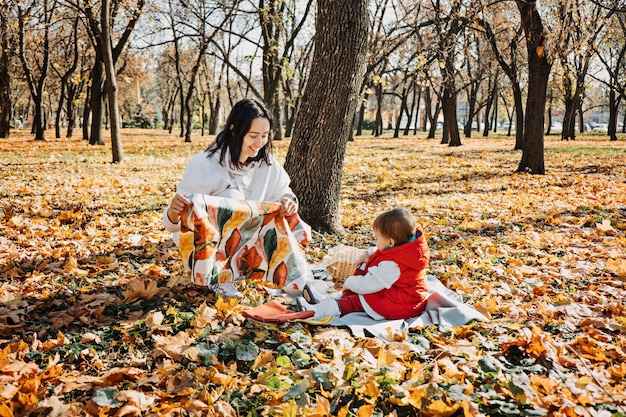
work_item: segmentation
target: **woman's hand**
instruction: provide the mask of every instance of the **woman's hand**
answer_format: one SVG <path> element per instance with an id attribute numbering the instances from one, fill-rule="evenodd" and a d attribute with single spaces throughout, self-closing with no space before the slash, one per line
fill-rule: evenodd
<path id="1" fill-rule="evenodd" d="M 281 206 L 280 214 L 289 215 L 296 213 L 298 208 L 296 202 L 291 199 L 292 198 L 287 197 L 283 197 L 280 201 Z"/>
<path id="2" fill-rule="evenodd" d="M 169 206 L 167 214 L 168 219 L 174 224 L 178 223 L 181 217 L 187 206 L 191 205 L 191 203 L 184 195 L 176 194 L 173 198 Z"/>

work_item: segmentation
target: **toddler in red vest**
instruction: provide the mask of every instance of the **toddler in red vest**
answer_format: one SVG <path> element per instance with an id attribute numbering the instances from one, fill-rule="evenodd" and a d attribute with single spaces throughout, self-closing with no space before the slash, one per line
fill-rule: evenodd
<path id="1" fill-rule="evenodd" d="M 373 228 L 376 239 L 376 247 L 364 252 L 358 262 L 360 266 L 365 261 L 365 269 L 357 269 L 354 275 L 347 278 L 343 286 L 343 291 L 334 296 L 320 293 L 312 287 L 307 285 L 297 303 L 301 310 L 315 310 L 314 318 L 318 319 L 329 316 L 339 316 L 354 312 L 364 312 L 375 319 L 405 319 L 418 316 L 424 309 L 427 297 L 426 270 L 430 255 L 429 249 L 422 231 L 418 229 L 414 216 L 405 208 L 397 208 L 380 214 L 374 221 Z"/>

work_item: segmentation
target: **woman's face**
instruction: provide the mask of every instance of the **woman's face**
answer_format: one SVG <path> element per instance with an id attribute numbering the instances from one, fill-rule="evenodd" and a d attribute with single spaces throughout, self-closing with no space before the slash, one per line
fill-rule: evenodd
<path id="1" fill-rule="evenodd" d="M 270 128 L 270 124 L 269 120 L 263 117 L 258 117 L 252 120 L 249 130 L 243 138 L 242 147 L 239 160 L 241 163 L 245 164 L 249 158 L 253 158 L 257 156 L 258 152 L 266 145 L 269 139 Z"/>

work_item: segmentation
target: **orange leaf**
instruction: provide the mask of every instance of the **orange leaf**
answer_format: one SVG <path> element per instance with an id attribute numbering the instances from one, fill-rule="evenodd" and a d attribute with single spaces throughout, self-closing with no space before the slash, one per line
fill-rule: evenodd
<path id="1" fill-rule="evenodd" d="M 358 417 L 371 417 L 373 414 L 375 406 L 371 404 L 367 404 L 360 407 L 359 408 L 357 414 Z"/>

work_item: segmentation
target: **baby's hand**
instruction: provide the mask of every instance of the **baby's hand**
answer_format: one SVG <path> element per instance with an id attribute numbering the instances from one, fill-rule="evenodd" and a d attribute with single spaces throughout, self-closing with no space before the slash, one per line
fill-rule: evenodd
<path id="1" fill-rule="evenodd" d="M 358 266 L 362 264 L 367 262 L 369 258 L 369 253 L 366 249 L 359 257 L 356 262 Z"/>

